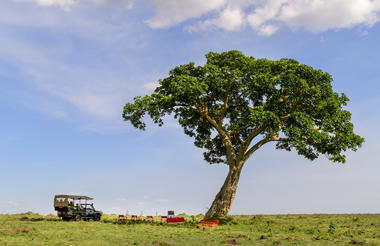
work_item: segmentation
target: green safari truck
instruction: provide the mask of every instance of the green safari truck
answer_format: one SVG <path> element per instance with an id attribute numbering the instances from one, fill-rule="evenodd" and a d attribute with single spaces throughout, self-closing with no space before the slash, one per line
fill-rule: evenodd
<path id="1" fill-rule="evenodd" d="M 65 221 L 74 220 L 78 221 L 83 220 L 87 221 L 92 220 L 97 221 L 101 220 L 102 212 L 94 209 L 93 203 L 89 203 L 93 198 L 87 196 L 73 195 L 55 195 L 54 200 L 54 208 L 57 212 L 58 217 L 61 217 Z"/>

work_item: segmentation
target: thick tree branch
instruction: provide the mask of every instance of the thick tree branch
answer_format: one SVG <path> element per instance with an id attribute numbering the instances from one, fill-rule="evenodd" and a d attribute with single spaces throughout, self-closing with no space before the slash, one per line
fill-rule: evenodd
<path id="1" fill-rule="evenodd" d="M 233 131 L 229 131 L 231 136 L 231 133 L 235 139 L 239 144 L 240 146 L 244 145 L 244 143 L 240 137 L 239 136 L 237 132 Z"/>
<path id="2" fill-rule="evenodd" d="M 291 141 L 291 138 L 287 138 L 273 137 L 271 141 Z"/>
<path id="3" fill-rule="evenodd" d="M 252 154 L 263 145 L 268 142 L 271 141 L 271 138 L 265 138 L 261 140 L 251 147 L 244 155 L 243 159 L 244 163 L 247 159 L 249 159 Z"/>
<path id="4" fill-rule="evenodd" d="M 245 162 L 248 158 L 249 159 L 252 154 L 263 145 L 269 142 L 274 141 L 291 141 L 291 139 L 289 138 L 281 138 L 277 136 L 271 136 L 273 137 L 268 137 L 261 140 L 251 147 L 244 155 L 243 161 Z"/>
<path id="5" fill-rule="evenodd" d="M 254 145 L 244 154 L 244 159 L 243 157 L 244 162 L 258 149 L 263 145 L 268 142 L 273 141 L 287 141 L 291 139 L 285 138 L 280 138 L 279 135 L 284 122 L 282 121 L 281 120 L 279 124 L 278 124 L 276 133 L 271 137 L 267 137 L 261 140 Z M 250 135 L 252 135 L 256 134 L 256 136 L 262 131 L 258 131 L 256 132 L 252 132 L 255 133 Z M 249 144 L 246 146 L 248 147 L 250 143 L 249 141 Z M 252 140 L 254 137 L 251 139 Z"/>
<path id="6" fill-rule="evenodd" d="M 250 125 L 244 125 L 246 126 L 242 126 L 238 128 L 236 132 L 238 132 L 246 129 L 250 127 Z"/>
<path id="7" fill-rule="evenodd" d="M 248 147 L 253 139 L 261 133 L 264 129 L 264 127 L 260 127 L 258 128 L 257 128 L 251 132 L 251 133 L 247 138 L 245 141 L 245 145 L 248 149 Z"/>
<path id="8" fill-rule="evenodd" d="M 206 104 L 204 103 L 203 102 L 199 96 L 198 95 L 197 100 L 198 102 L 201 107 L 203 107 L 204 112 L 207 113 L 208 113 L 208 108 Z"/>
<path id="9" fill-rule="evenodd" d="M 208 111 L 207 105 L 198 97 L 198 103 L 202 106 L 204 110 L 203 111 L 198 109 L 200 114 L 213 126 L 220 136 L 224 145 L 225 145 L 227 154 L 227 158 L 229 165 L 233 165 L 236 161 L 236 157 L 234 149 L 231 141 L 230 134 L 220 125 L 213 119 L 209 116 Z"/>

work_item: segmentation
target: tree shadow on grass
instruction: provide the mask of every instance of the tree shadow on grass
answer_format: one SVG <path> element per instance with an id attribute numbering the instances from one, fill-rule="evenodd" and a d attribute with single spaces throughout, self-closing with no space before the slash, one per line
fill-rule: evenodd
<path id="1" fill-rule="evenodd" d="M 24 216 L 19 219 L 21 221 L 29 221 L 33 222 L 46 221 L 61 221 L 61 219 L 59 218 L 51 218 L 35 217 L 28 217 Z"/>

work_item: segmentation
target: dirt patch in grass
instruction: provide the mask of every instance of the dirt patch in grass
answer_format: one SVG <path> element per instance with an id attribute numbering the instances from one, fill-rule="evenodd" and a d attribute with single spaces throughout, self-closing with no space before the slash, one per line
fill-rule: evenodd
<path id="1" fill-rule="evenodd" d="M 35 228 L 30 227 L 26 226 L 19 226 L 21 227 L 16 227 L 12 228 L 12 233 L 16 234 L 25 233 L 23 234 L 31 233 L 35 231 Z"/>

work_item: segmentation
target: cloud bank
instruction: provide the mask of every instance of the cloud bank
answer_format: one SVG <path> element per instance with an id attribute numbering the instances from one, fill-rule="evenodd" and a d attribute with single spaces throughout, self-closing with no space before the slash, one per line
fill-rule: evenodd
<path id="1" fill-rule="evenodd" d="M 365 26 L 370 27 L 379 21 L 380 4 L 380 0 L 210 0 L 206 1 L 202 0 L 147 0 L 147 6 L 154 9 L 154 15 L 144 21 L 148 26 L 154 29 L 158 29 L 169 28 L 195 19 L 195 23 L 185 23 L 185 29 L 191 32 L 208 31 L 206 30 L 220 29 L 228 31 L 240 31 L 245 28 L 249 27 L 256 31 L 259 35 L 270 36 L 276 33 L 280 28 L 285 27 L 295 30 L 302 28 L 315 32 L 322 32 L 331 29 L 351 28 L 357 26 Z M 67 10 L 81 2 L 78 0 L 12 0 L 15 1 L 23 1 L 34 2 L 39 5 L 44 6 L 51 6 L 55 5 Z M 111 5 L 126 9 L 132 9 L 134 0 L 88 0 L 82 2 L 88 2 L 97 5 Z"/>
<path id="2" fill-rule="evenodd" d="M 287 27 L 293 30 L 303 28 L 315 32 L 322 32 L 331 29 L 351 28 L 360 25 L 370 27 L 379 21 L 380 4 L 380 0 L 270 0 L 266 1 L 258 0 L 250 0 L 235 1 L 229 0 L 223 7 L 216 11 L 213 17 L 206 18 L 193 25 L 186 28 L 190 31 L 201 31 L 210 28 L 216 28 L 223 29 L 227 31 L 238 31 L 247 26 L 255 30 L 259 35 L 270 36 L 277 32 L 282 27 Z"/>

